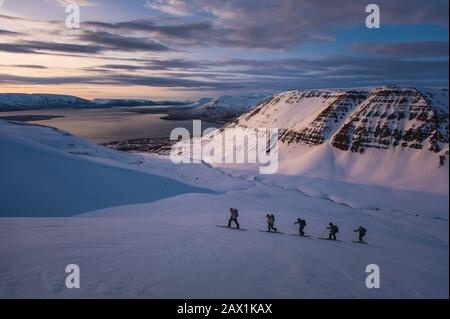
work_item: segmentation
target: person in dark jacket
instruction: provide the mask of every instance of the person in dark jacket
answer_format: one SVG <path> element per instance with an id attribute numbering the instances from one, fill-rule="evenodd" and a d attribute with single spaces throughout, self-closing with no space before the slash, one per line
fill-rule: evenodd
<path id="1" fill-rule="evenodd" d="M 231 223 L 233 222 L 235 223 L 237 228 L 240 228 L 240 226 L 238 222 L 239 213 L 237 209 L 235 208 L 230 208 L 230 218 L 228 223 L 228 227 L 231 227 Z"/>
<path id="2" fill-rule="evenodd" d="M 328 239 L 332 240 L 336 240 L 336 234 L 337 234 L 339 230 L 337 225 L 334 225 L 334 224 L 330 222 L 328 227 L 327 228 L 329 231 L 329 237 Z"/>
<path id="3" fill-rule="evenodd" d="M 360 242 L 363 242 L 364 241 L 363 238 L 365 235 L 367 231 L 364 227 L 360 226 L 359 227 L 359 228 L 355 230 L 354 231 L 354 232 L 358 232 L 359 234 L 358 238 Z"/>
<path id="4" fill-rule="evenodd" d="M 306 221 L 304 219 L 298 218 L 297 222 L 293 223 L 299 225 L 299 234 L 300 236 L 304 236 L 305 234 L 304 229 L 306 225 Z"/>
<path id="5" fill-rule="evenodd" d="M 275 232 L 279 231 L 274 226 L 275 218 L 273 214 L 267 214 L 266 217 L 267 218 L 268 232 L 271 232 L 273 230 Z"/>

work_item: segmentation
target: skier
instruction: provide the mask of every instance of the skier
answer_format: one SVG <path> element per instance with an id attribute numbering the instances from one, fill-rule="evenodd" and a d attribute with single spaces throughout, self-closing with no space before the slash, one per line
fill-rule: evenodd
<path id="1" fill-rule="evenodd" d="M 330 222 L 328 227 L 327 228 L 330 232 L 329 231 L 329 235 L 328 239 L 331 240 L 336 240 L 336 233 L 340 232 L 339 231 L 338 226 Z"/>
<path id="2" fill-rule="evenodd" d="M 269 215 L 268 213 L 266 216 L 267 217 L 268 231 L 269 232 L 271 232 L 273 230 L 274 232 L 278 232 L 277 228 L 274 227 L 275 218 L 273 214 Z"/>
<path id="3" fill-rule="evenodd" d="M 304 236 L 305 234 L 304 229 L 306 225 L 306 221 L 304 219 L 298 218 L 297 222 L 293 223 L 299 225 L 299 234 L 300 236 Z"/>
<path id="4" fill-rule="evenodd" d="M 237 228 L 240 228 L 240 226 L 237 220 L 238 216 L 239 218 L 239 213 L 237 209 L 235 208 L 230 208 L 230 218 L 228 223 L 228 227 L 231 227 L 231 223 L 233 222 L 235 223 Z"/>
<path id="5" fill-rule="evenodd" d="M 364 227 L 360 226 L 359 227 L 359 228 L 353 231 L 355 232 L 359 232 L 359 237 L 358 235 L 359 242 L 364 242 L 363 238 L 365 235 L 367 231 Z"/>

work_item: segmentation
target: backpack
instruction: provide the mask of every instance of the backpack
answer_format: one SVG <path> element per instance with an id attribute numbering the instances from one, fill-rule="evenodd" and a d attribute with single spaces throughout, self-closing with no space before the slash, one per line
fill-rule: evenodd
<path id="1" fill-rule="evenodd" d="M 273 223 L 274 221 L 275 223 L 275 217 L 272 213 L 272 215 L 270 215 L 270 217 Z"/>
<path id="2" fill-rule="evenodd" d="M 337 233 L 339 232 L 339 229 L 337 225 L 334 225 L 333 228 L 334 228 L 334 232 Z"/>
<path id="3" fill-rule="evenodd" d="M 306 221 L 305 220 L 301 220 L 300 225 L 300 226 L 305 227 L 306 225 Z"/>
<path id="4" fill-rule="evenodd" d="M 237 209 L 234 209 L 234 214 L 235 218 L 239 217 L 239 213 Z"/>

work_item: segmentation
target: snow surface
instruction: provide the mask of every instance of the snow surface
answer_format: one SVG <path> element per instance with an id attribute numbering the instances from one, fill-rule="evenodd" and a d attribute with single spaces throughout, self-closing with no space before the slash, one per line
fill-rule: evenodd
<path id="1" fill-rule="evenodd" d="M 60 131 L 41 127 L 17 125 L 0 121 L 1 176 L 0 211 L 4 217 L 0 219 L 0 290 L 1 298 L 108 298 L 354 298 L 449 298 L 448 194 L 418 192 L 350 183 L 309 177 L 296 178 L 288 175 L 261 176 L 244 167 L 215 168 L 201 164 L 174 165 L 166 157 L 119 153 L 87 142 Z M 105 203 L 111 207 L 96 210 L 86 209 L 85 214 L 62 218 L 49 217 L 21 218 L 14 215 L 14 206 L 8 198 L 13 198 L 17 207 L 23 207 L 29 200 L 39 207 L 40 203 L 48 200 L 46 189 L 54 193 L 53 200 L 63 203 L 59 211 L 63 217 L 77 202 L 64 202 L 64 193 L 69 193 L 71 198 L 97 198 L 106 191 L 114 198 L 130 198 L 129 187 L 135 192 L 142 188 L 159 196 L 144 203 Z M 299 216 L 307 219 L 306 232 L 313 237 L 307 238 L 257 232 L 265 227 L 265 214 L 270 212 L 276 215 L 276 226 L 285 233 L 295 233 L 295 221 Z M 79 264 L 81 273 L 81 289 L 65 288 L 65 266 L 71 263 Z M 381 269 L 381 289 L 365 288 L 366 265 L 376 263 Z M 249 231 L 236 231 L 214 227 L 227 223 L 229 206 L 240 208 L 240 224 Z M 329 220 L 339 225 L 341 243 L 318 240 Z M 351 244 L 354 228 L 363 224 L 368 230 L 367 238 L 369 245 Z M 127 177 L 135 174 L 144 180 L 134 188 Z M 154 184 L 154 179 L 170 186 L 166 191 Z M 81 181 L 88 177 L 89 184 L 72 183 L 73 179 Z M 127 170 L 126 176 L 119 174 L 120 170 Z M 31 183 L 31 187 L 24 187 L 24 181 Z M 14 179 L 20 180 L 20 184 L 14 185 Z M 85 173 L 95 174 L 89 178 Z"/>
<path id="2" fill-rule="evenodd" d="M 43 216 L 69 216 L 92 210 L 119 205 L 142 202 L 148 202 L 188 192 L 210 191 L 205 189 L 197 188 L 180 183 L 170 179 L 151 174 L 142 173 L 129 168 L 110 165 L 92 160 L 101 157 L 110 157 L 124 160 L 131 166 L 139 165 L 139 162 L 125 159 L 123 155 L 112 151 L 105 152 L 89 143 L 58 130 L 44 130 L 40 127 L 21 124 L 7 124 L 0 120 L 0 148 L 2 152 L 0 159 L 0 183 L 1 203 L 0 216 L 38 217 Z"/>

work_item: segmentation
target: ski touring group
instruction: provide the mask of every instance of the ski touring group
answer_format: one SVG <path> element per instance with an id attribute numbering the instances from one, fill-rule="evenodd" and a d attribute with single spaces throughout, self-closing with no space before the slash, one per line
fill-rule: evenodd
<path id="1" fill-rule="evenodd" d="M 339 228 L 337 225 L 330 222 L 320 237 L 317 238 L 322 239 L 334 241 L 337 241 L 337 235 L 339 232 Z M 227 226 L 216 225 L 216 226 L 240 230 L 247 230 L 240 228 L 239 221 L 238 223 L 239 212 L 237 208 L 230 208 L 230 217 Z M 266 217 L 267 226 L 267 230 L 260 230 L 258 231 L 265 232 L 283 234 L 285 233 L 279 232 L 275 225 L 275 218 L 274 214 L 267 214 Z M 298 225 L 298 234 L 291 234 L 293 235 L 303 237 L 311 237 L 305 233 L 306 219 L 298 218 L 294 225 Z M 352 242 L 363 243 L 368 243 L 364 239 L 365 234 L 366 236 L 367 230 L 362 226 L 360 226 L 352 231 L 358 235 L 358 240 L 352 240 Z M 324 237 L 327 230 L 328 232 L 328 237 Z M 233 223 L 235 227 L 231 227 Z"/>

